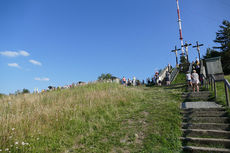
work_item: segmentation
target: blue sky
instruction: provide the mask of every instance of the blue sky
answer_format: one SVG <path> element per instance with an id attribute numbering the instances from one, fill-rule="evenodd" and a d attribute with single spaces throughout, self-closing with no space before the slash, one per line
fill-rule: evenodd
<path id="1" fill-rule="evenodd" d="M 176 0 L 157 1 L 149 0 L 72 0 L 0 0 L 0 67 L 1 71 L 0 80 L 0 93 L 14 93 L 17 89 L 21 90 L 26 88 L 32 91 L 34 88 L 45 89 L 48 85 L 61 86 L 80 81 L 89 81 L 96 80 L 101 73 L 110 73 L 116 76 L 120 77 L 124 76 L 128 78 L 135 76 L 141 80 L 153 75 L 155 70 L 162 68 L 168 64 L 175 65 L 175 56 L 171 51 L 175 45 L 180 46 L 176 7 Z M 230 0 L 203 0 L 183 1 L 179 1 L 181 11 L 182 25 L 182 31 L 184 40 L 194 44 L 197 40 L 205 45 L 201 49 L 201 54 L 205 53 L 207 47 L 211 47 L 215 45 L 213 41 L 220 24 L 225 19 L 230 20 Z M 189 53 L 190 59 L 194 59 L 198 56 L 195 49 L 190 48 Z"/>

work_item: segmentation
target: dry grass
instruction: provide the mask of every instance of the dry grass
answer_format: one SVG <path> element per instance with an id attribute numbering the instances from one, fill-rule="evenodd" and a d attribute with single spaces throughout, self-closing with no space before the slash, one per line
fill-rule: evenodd
<path id="1" fill-rule="evenodd" d="M 69 128 L 67 122 L 76 122 L 79 124 L 83 124 L 88 123 L 88 125 L 81 125 L 84 127 L 89 127 L 85 129 L 83 127 L 79 133 L 89 132 L 94 131 L 95 126 L 98 128 L 103 125 L 107 120 L 100 115 L 100 112 L 110 116 L 119 112 L 118 107 L 111 107 L 130 101 L 126 98 L 133 97 L 132 93 L 125 88 L 124 87 L 112 84 L 96 84 L 92 85 L 89 85 L 68 90 L 48 92 L 41 94 L 29 94 L 14 96 L 6 96 L 0 99 L 0 149 L 4 150 L 7 148 L 13 151 L 26 151 L 26 145 L 19 145 L 14 143 L 23 143 L 21 142 L 30 143 L 27 147 L 30 152 L 32 147 L 39 148 L 40 144 L 42 148 L 44 142 L 39 142 L 39 140 L 48 136 L 53 136 L 52 132 L 55 130 L 61 131 Z M 46 147 L 46 151 L 49 151 L 50 147 Z M 74 136 L 77 133 L 73 133 Z M 87 121 L 91 120 L 91 122 Z"/>

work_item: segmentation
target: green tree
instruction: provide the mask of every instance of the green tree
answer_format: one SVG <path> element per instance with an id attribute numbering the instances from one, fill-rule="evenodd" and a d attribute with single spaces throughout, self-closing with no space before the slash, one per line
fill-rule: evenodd
<path id="1" fill-rule="evenodd" d="M 209 48 L 207 48 L 206 53 L 207 54 L 203 57 L 206 58 L 204 59 L 209 58 L 221 56 L 221 52 L 219 52 L 213 49 Z"/>
<path id="2" fill-rule="evenodd" d="M 181 57 L 180 55 L 180 67 L 183 69 L 181 70 L 185 72 L 188 71 L 189 66 L 189 62 L 188 64 L 187 61 L 186 57 L 182 55 Z"/>
<path id="3" fill-rule="evenodd" d="M 214 47 L 212 48 L 218 49 L 223 52 L 229 52 L 230 50 L 230 22 L 226 20 L 225 20 L 221 23 L 224 24 L 220 26 L 220 30 L 218 30 L 218 32 L 216 34 L 216 39 L 214 41 L 215 43 L 219 43 L 221 45 L 216 47 Z"/>
<path id="4" fill-rule="evenodd" d="M 180 64 L 187 64 L 187 60 L 186 60 L 185 56 L 180 56 Z"/>
<path id="5" fill-rule="evenodd" d="M 29 93 L 31 92 L 29 90 L 24 88 L 22 91 L 22 94 Z"/>
<path id="6" fill-rule="evenodd" d="M 108 73 L 106 74 L 102 73 L 98 78 L 98 80 L 108 80 L 112 78 L 112 74 Z"/>
<path id="7" fill-rule="evenodd" d="M 214 46 L 213 49 L 208 48 L 205 56 L 203 57 L 206 58 L 221 56 L 221 59 L 224 73 L 226 74 L 230 74 L 230 40 L 230 22 L 226 20 L 224 20 L 220 26 L 220 31 L 219 29 L 217 33 L 216 31 L 216 40 L 215 38 L 214 42 L 220 45 L 218 46 Z M 214 50 L 215 49 L 217 50 Z"/>
<path id="8" fill-rule="evenodd" d="M 222 23 L 221 27 L 220 25 L 220 29 L 216 34 L 216 39 L 213 41 L 219 44 L 221 46 L 216 47 L 212 47 L 218 49 L 221 51 L 221 56 L 223 69 L 225 74 L 230 74 L 230 22 L 226 20 L 225 19 Z"/>

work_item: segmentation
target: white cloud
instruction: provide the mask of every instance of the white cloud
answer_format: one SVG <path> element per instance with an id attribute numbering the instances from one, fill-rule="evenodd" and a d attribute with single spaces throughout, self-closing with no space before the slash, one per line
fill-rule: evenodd
<path id="1" fill-rule="evenodd" d="M 0 52 L 1 55 L 10 57 L 14 57 L 19 56 L 19 53 L 18 52 L 8 51 L 3 51 L 5 52 Z"/>
<path id="2" fill-rule="evenodd" d="M 29 60 L 29 62 L 35 65 L 41 66 L 42 65 L 41 62 L 39 62 L 35 60 Z"/>
<path id="3" fill-rule="evenodd" d="M 35 79 L 34 77 L 34 80 L 39 81 L 50 81 L 50 79 L 45 77 L 45 78 L 36 77 Z"/>
<path id="4" fill-rule="evenodd" d="M 21 67 L 16 63 L 8 63 L 9 68 L 10 67 L 14 67 L 19 68 Z"/>
<path id="5" fill-rule="evenodd" d="M 27 56 L 31 55 L 27 52 L 23 50 L 18 52 L 20 53 L 19 54 L 23 56 Z"/>
<path id="6" fill-rule="evenodd" d="M 17 51 L 19 52 L 13 51 L 4 51 L 0 52 L 0 55 L 7 56 L 8 57 L 12 57 L 23 56 L 27 56 L 31 55 L 27 52 L 22 50 L 23 51 Z"/>

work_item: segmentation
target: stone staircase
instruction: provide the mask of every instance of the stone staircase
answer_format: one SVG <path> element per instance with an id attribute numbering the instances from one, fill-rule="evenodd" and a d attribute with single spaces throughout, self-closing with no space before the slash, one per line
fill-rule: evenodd
<path id="1" fill-rule="evenodd" d="M 182 98 L 189 101 L 182 103 L 181 108 L 181 114 L 183 115 L 183 119 L 182 128 L 183 134 L 181 138 L 183 148 L 183 152 L 212 153 L 230 153 L 230 120 L 226 111 L 225 108 L 219 105 L 214 102 L 207 101 L 210 97 L 211 94 L 207 91 L 202 91 L 198 93 L 188 92 L 182 94 Z"/>

